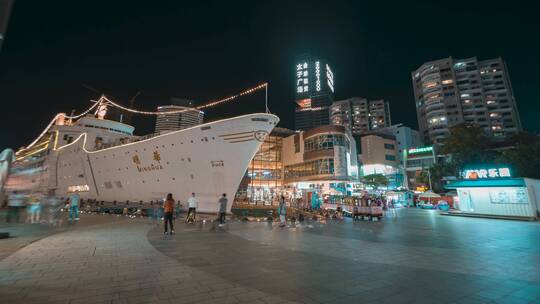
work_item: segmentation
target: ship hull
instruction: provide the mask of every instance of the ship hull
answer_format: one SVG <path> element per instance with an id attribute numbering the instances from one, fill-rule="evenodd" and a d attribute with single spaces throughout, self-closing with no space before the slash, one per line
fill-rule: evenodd
<path id="1" fill-rule="evenodd" d="M 65 198 L 75 191 L 79 192 L 82 198 L 98 201 L 137 204 L 161 201 L 169 193 L 185 207 L 187 200 L 193 191 L 200 202 L 198 208 L 200 212 L 218 212 L 218 200 L 224 192 L 229 199 L 228 212 L 240 182 L 251 160 L 266 137 L 279 121 L 277 116 L 269 114 L 251 114 L 218 121 L 154 137 L 141 141 L 96 151 L 88 151 L 85 133 L 72 143 L 57 149 L 49 154 L 45 162 L 46 172 L 42 175 L 40 189 L 44 192 Z"/>

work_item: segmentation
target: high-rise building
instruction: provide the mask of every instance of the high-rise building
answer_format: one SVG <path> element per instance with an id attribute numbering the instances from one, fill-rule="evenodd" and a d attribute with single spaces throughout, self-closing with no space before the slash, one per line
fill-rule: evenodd
<path id="1" fill-rule="evenodd" d="M 329 64 L 324 60 L 312 57 L 309 55 L 303 55 L 297 59 L 295 67 L 295 99 L 297 106 L 295 112 L 295 129 L 304 130 L 315 127 L 329 124 L 329 107 L 332 103 L 334 99 L 334 74 Z"/>
<path id="2" fill-rule="evenodd" d="M 348 127 L 354 135 L 361 135 L 377 129 L 387 127 L 391 125 L 391 120 L 389 103 L 384 100 L 375 100 L 369 101 L 365 98 L 355 97 L 335 102 L 330 106 L 329 116 L 330 124 L 335 125 L 342 125 Z"/>
<path id="3" fill-rule="evenodd" d="M 497 138 L 503 138 L 522 130 L 521 123 L 507 67 L 502 58 L 478 61 L 476 57 L 464 59 L 448 58 L 424 63 L 420 68 L 412 72 L 412 82 L 414 90 L 419 127 L 421 135 L 426 143 L 443 143 L 445 138 L 449 135 L 449 128 L 455 125 L 463 123 L 476 124 L 483 128 L 490 137 Z"/>
<path id="4" fill-rule="evenodd" d="M 166 112 L 177 111 L 179 112 L 168 114 L 158 114 L 156 118 L 155 133 L 163 133 L 183 129 L 202 124 L 204 115 L 205 113 L 194 108 L 194 103 L 192 100 L 173 98 L 171 101 L 172 105 L 164 105 L 157 108 L 159 112 Z"/>
<path id="5" fill-rule="evenodd" d="M 0 1 L 0 50 L 1 50 L 3 42 L 4 42 L 8 23 L 11 10 L 11 9 L 13 2 L 12 0 L 2 0 L 4 1 Z"/>

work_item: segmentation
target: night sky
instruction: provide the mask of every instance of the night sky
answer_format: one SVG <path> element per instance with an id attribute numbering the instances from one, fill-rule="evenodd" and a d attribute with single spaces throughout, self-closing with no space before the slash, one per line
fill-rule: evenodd
<path id="1" fill-rule="evenodd" d="M 383 98 L 390 101 L 393 122 L 417 127 L 410 73 L 426 61 L 447 57 L 462 58 L 477 56 L 480 60 L 502 56 L 507 62 L 523 124 L 528 131 L 540 131 L 540 103 L 536 93 L 540 79 L 540 25 L 535 9 L 511 0 L 499 6 L 496 1 L 447 1 L 443 4 L 433 1 L 421 3 L 417 1 L 369 1 L 374 3 L 320 1 L 250 2 L 228 1 L 45 1 L 16 0 L 0 58 L 0 101 L 2 106 L 0 124 L 0 150 L 7 147 L 17 148 L 32 141 L 57 112 L 82 111 L 103 92 L 126 104 L 140 90 L 134 105 L 140 109 L 153 110 L 158 104 L 167 104 L 171 96 L 191 98 L 201 104 L 216 98 L 227 96 L 265 81 L 269 81 L 269 101 L 271 111 L 279 115 L 283 127 L 293 127 L 294 100 L 294 60 L 297 55 L 308 52 L 331 61 L 335 76 L 336 99 L 351 97 Z M 238 102 L 207 113 L 210 119 L 235 114 L 264 110 L 264 94 L 259 93 Z M 153 118 L 140 117 L 135 121 L 138 135 L 153 131 Z"/>

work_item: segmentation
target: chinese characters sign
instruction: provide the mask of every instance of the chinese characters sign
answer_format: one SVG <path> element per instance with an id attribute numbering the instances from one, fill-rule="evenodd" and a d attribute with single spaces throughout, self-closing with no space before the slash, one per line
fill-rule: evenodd
<path id="1" fill-rule="evenodd" d="M 420 154 L 434 151 L 432 146 L 427 146 L 425 147 L 421 147 L 408 149 L 408 154 Z"/>
<path id="2" fill-rule="evenodd" d="M 471 169 L 467 169 L 463 171 L 463 179 L 470 179 L 474 180 L 479 179 L 502 178 L 507 177 L 512 177 L 511 174 L 510 168 L 506 167 L 499 167 L 495 168 L 485 168 Z"/>
<path id="3" fill-rule="evenodd" d="M 297 64 L 296 71 L 296 92 L 299 93 L 305 93 L 309 92 L 309 82 L 308 75 L 309 77 L 308 66 L 308 62 L 305 62 Z"/>
<path id="4" fill-rule="evenodd" d="M 320 61 L 316 61 L 315 64 L 315 82 L 316 90 L 317 92 L 321 91 L 321 87 L 320 70 Z"/>
<path id="5" fill-rule="evenodd" d="M 325 60 L 308 56 L 304 56 L 296 61 L 295 68 L 295 91 L 297 100 L 334 93 L 334 74 L 329 64 Z"/>
<path id="6" fill-rule="evenodd" d="M 334 75 L 330 68 L 330 67 L 327 63 L 326 65 L 326 69 L 327 83 L 331 91 L 334 92 Z"/>

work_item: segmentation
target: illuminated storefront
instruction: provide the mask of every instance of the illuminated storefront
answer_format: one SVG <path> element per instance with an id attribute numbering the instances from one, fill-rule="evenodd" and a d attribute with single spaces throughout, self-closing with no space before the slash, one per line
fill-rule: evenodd
<path id="1" fill-rule="evenodd" d="M 258 204 L 269 205 L 277 202 L 279 196 L 282 192 L 283 182 L 283 164 L 282 160 L 283 138 L 295 133 L 293 131 L 282 128 L 275 128 L 273 132 L 267 137 L 257 153 L 252 160 L 247 170 L 246 175 L 242 181 L 236 196 L 236 202 L 241 203 Z"/>
<path id="2" fill-rule="evenodd" d="M 484 166 L 467 167 L 461 173 L 462 179 L 446 186 L 445 188 L 457 191 L 457 201 L 456 206 L 461 212 L 468 213 L 501 216 L 526 217 L 529 218 L 538 218 L 540 206 L 540 180 L 525 178 L 514 178 L 512 175 L 512 170 L 507 166 L 484 165 Z"/>
<path id="3" fill-rule="evenodd" d="M 359 190 L 358 183 L 358 166 L 355 140 L 350 133 L 342 126 L 322 126 L 298 133 L 284 139 L 283 144 L 284 188 L 287 195 L 291 200 L 297 202 L 300 206 L 317 208 L 324 202 L 338 200 L 343 197 L 354 195 Z"/>
<path id="4" fill-rule="evenodd" d="M 411 148 L 403 151 L 403 156 L 405 168 L 405 173 L 407 181 L 407 185 L 410 190 L 424 190 L 430 189 L 429 180 L 428 183 L 420 182 L 419 181 L 422 174 L 427 174 L 427 170 L 436 163 L 436 159 L 435 148 L 432 146 L 421 147 Z"/>

